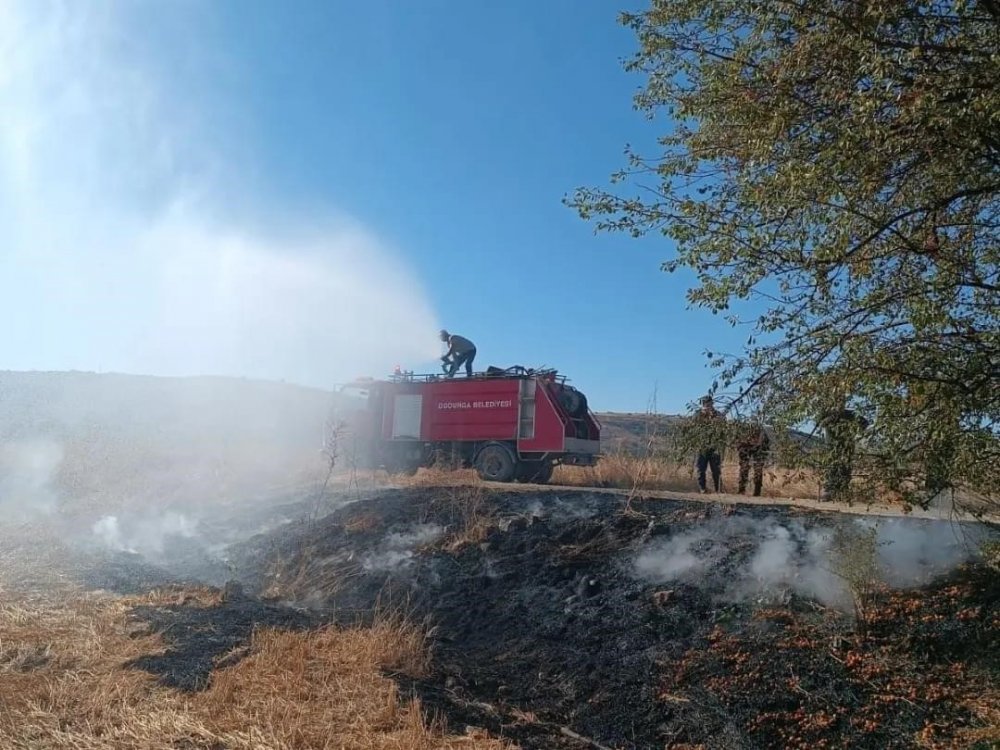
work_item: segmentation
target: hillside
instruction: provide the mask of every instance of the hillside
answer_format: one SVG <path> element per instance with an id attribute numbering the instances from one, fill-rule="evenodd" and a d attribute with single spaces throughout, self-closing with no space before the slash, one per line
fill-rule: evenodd
<path id="1" fill-rule="evenodd" d="M 653 415 L 642 413 L 618 413 L 606 412 L 597 415 L 602 427 L 602 442 L 605 451 L 638 448 L 647 444 L 651 434 L 659 437 L 668 436 L 681 425 L 683 417 L 679 415 Z"/>
<path id="2" fill-rule="evenodd" d="M 661 444 L 675 435 L 685 420 L 685 415 L 607 412 L 597 414 L 603 429 L 602 433 L 605 453 L 621 449 L 632 451 L 645 448 L 653 434 L 656 443 Z M 791 443 L 803 448 L 821 442 L 821 438 L 799 431 L 792 430 L 786 435 Z"/>
<path id="3" fill-rule="evenodd" d="M 0 706 L 0 748 L 307 749 L 330 746 L 379 750 L 635 750 L 826 749 L 877 750 L 987 750 L 1000 741 L 1000 580 L 975 557 L 984 529 L 906 517 L 871 521 L 814 510 L 662 498 L 637 500 L 626 509 L 617 493 L 428 484 L 367 490 L 337 489 L 319 514 L 308 492 L 296 503 L 229 506 L 153 556 L 67 543 L 65 533 L 27 535 L 0 523 Z M 213 532 L 218 526 L 238 532 L 220 545 Z"/>

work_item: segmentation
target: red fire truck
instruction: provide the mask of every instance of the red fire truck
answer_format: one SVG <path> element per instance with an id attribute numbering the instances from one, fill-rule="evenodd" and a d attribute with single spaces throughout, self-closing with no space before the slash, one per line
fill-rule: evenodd
<path id="1" fill-rule="evenodd" d="M 333 421 L 343 441 L 338 452 L 356 466 L 384 468 L 391 473 L 413 474 L 421 466 L 475 467 L 480 477 L 489 481 L 548 482 L 557 464 L 593 465 L 599 456 L 601 426 L 589 409 L 584 394 L 567 383 L 566 379 L 553 370 L 537 371 L 516 367 L 505 370 L 494 368 L 468 378 L 452 379 L 437 375 L 398 374 L 386 381 L 360 380 L 340 388 Z"/>

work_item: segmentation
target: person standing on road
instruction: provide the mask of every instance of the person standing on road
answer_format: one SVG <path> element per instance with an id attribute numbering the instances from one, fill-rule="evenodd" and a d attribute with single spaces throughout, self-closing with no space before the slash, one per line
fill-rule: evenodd
<path id="1" fill-rule="evenodd" d="M 770 440 L 765 429 L 761 424 L 755 422 L 748 425 L 743 429 L 736 445 L 739 463 L 739 472 L 738 493 L 743 494 L 746 490 L 751 468 L 753 468 L 753 497 L 759 497 L 762 491 L 763 471 L 769 456 L 770 446 Z"/>
<path id="2" fill-rule="evenodd" d="M 867 420 L 846 406 L 828 410 L 821 415 L 817 424 L 824 429 L 828 445 L 828 458 L 824 480 L 824 488 L 821 499 L 826 500 L 839 500 L 849 494 L 853 471 L 853 461 L 856 443 L 860 435 L 869 425 Z"/>
<path id="3" fill-rule="evenodd" d="M 473 373 L 473 362 L 477 353 L 475 345 L 468 339 L 458 335 L 450 334 L 447 330 L 441 329 L 440 334 L 441 341 L 447 343 L 449 348 L 446 354 L 442 357 L 442 361 L 450 366 L 446 376 L 451 379 L 461 366 L 465 366 L 467 377 L 471 377 Z"/>
<path id="4" fill-rule="evenodd" d="M 695 435 L 698 441 L 699 448 L 696 461 L 698 486 L 701 493 L 707 493 L 706 484 L 706 470 L 710 470 L 715 493 L 721 491 L 721 455 L 719 447 L 725 443 L 725 417 L 715 408 L 712 396 L 706 396 L 701 399 L 701 407 L 694 417 Z"/>

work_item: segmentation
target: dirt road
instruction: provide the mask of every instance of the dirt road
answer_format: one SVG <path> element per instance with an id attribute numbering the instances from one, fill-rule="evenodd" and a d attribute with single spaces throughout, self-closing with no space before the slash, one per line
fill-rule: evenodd
<path id="1" fill-rule="evenodd" d="M 645 499 L 680 500 L 699 503 L 798 508 L 819 512 L 874 516 L 892 518 L 907 518 L 961 522 L 973 522 L 984 520 L 1000 525 L 1000 516 L 988 514 L 977 519 L 970 514 L 957 511 L 945 497 L 925 509 L 917 507 L 906 509 L 897 504 L 832 502 L 806 497 L 755 497 L 730 493 L 707 493 L 649 490 L 632 491 L 623 489 L 558 485 L 489 485 L 496 489 L 536 492 L 549 490 L 562 492 L 603 493 L 626 498 L 631 495 Z"/>

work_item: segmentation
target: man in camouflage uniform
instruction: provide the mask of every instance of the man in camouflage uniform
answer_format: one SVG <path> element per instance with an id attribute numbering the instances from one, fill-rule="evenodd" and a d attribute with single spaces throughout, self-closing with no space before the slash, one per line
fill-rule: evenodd
<path id="1" fill-rule="evenodd" d="M 698 487 L 701 493 L 707 493 L 706 484 L 706 470 L 710 469 L 715 492 L 721 492 L 721 454 L 719 448 L 725 444 L 725 418 L 715 407 L 711 396 L 706 396 L 701 399 L 701 407 L 694 417 L 694 429 L 699 448 L 696 462 Z"/>
<path id="2" fill-rule="evenodd" d="M 753 496 L 758 498 L 761 494 L 763 478 L 763 470 L 768 460 L 770 448 L 770 440 L 765 430 L 761 424 L 755 422 L 746 426 L 742 429 L 736 445 L 739 462 L 739 476 L 738 493 L 743 494 L 746 490 L 751 468 L 753 468 Z"/>
<path id="3" fill-rule="evenodd" d="M 819 426 L 823 428 L 828 442 L 829 458 L 824 479 L 823 500 L 835 500 L 843 498 L 848 494 L 852 477 L 855 446 L 860 434 L 870 425 L 866 419 L 844 405 L 843 407 L 828 410 L 821 415 L 818 421 Z"/>

